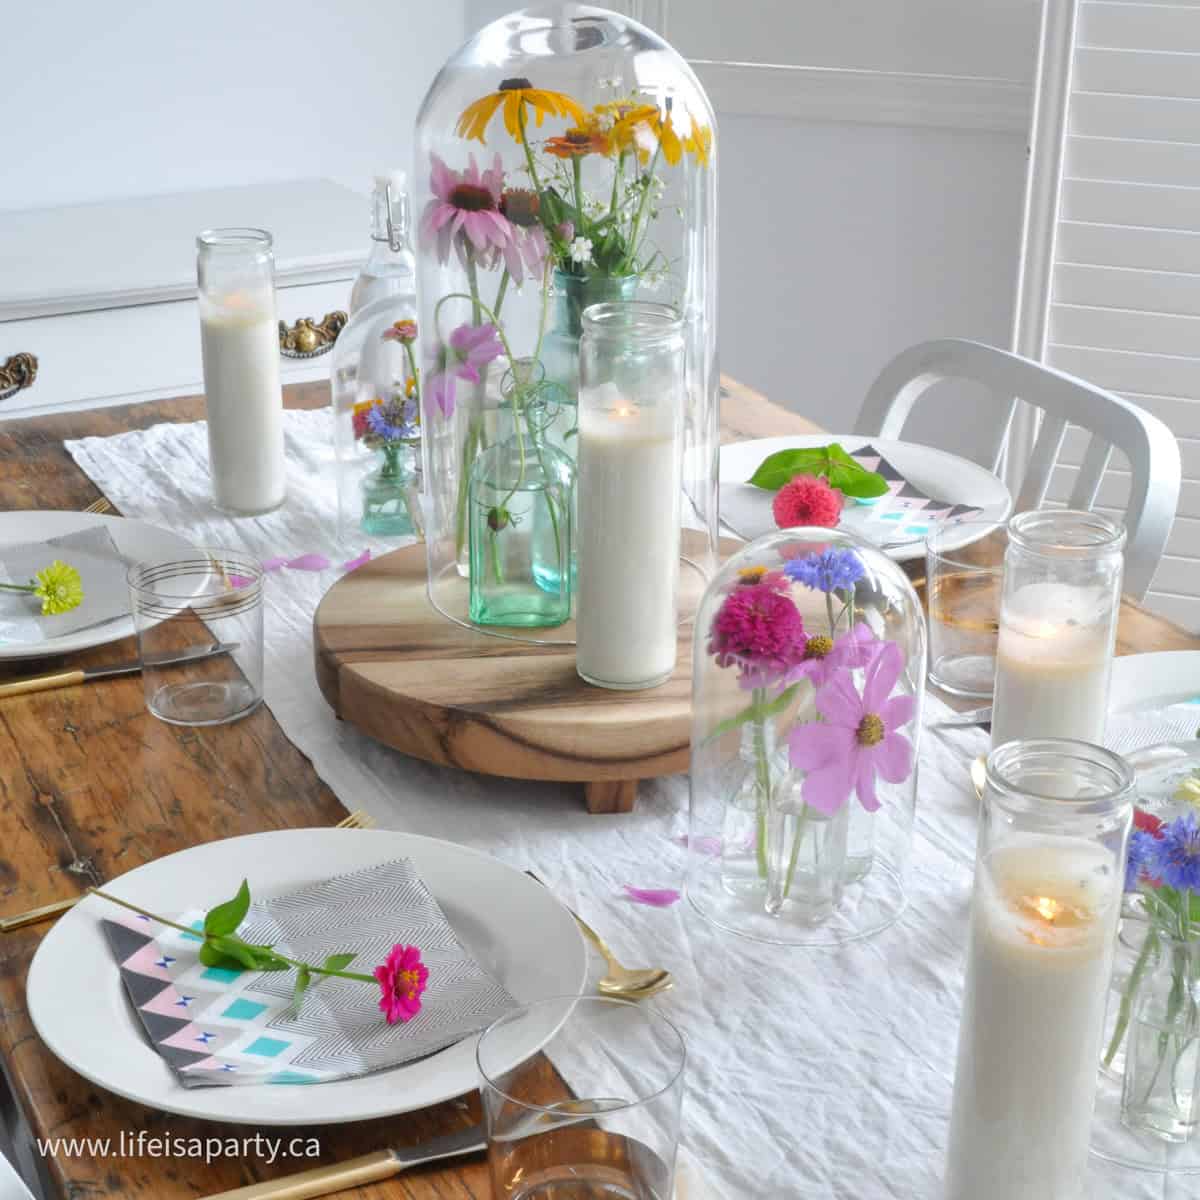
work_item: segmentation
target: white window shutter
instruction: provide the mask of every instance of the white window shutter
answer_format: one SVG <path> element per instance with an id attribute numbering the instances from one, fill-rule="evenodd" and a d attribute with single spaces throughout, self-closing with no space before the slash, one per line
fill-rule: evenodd
<path id="1" fill-rule="evenodd" d="M 1200 0 L 1079 0 L 1063 174 L 1051 285 L 1047 362 L 1120 394 L 1163 419 L 1180 439 L 1183 479 L 1178 519 L 1147 601 L 1152 608 L 1191 627 L 1200 627 Z M 1084 439 L 1073 430 L 1066 442 L 1049 498 L 1065 500 L 1082 457 Z M 1099 496 L 1099 505 L 1122 509 L 1128 493 L 1128 466 L 1115 454 Z"/>

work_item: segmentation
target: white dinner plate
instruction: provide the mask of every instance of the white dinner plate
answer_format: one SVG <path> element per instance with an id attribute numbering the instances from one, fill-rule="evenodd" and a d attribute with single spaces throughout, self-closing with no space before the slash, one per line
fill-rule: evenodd
<path id="1" fill-rule="evenodd" d="M 210 906 L 233 894 L 244 877 L 257 897 L 267 898 L 343 873 L 406 857 L 412 861 L 465 947 L 522 1003 L 580 993 L 586 977 L 586 950 L 572 917 L 544 886 L 485 854 L 449 842 L 398 832 L 325 829 L 271 831 L 200 845 L 143 865 L 107 885 L 105 890 L 166 917 L 187 907 Z M 39 946 L 28 975 L 27 999 L 30 1016 L 41 1039 L 67 1066 L 99 1086 L 154 1110 L 235 1123 L 284 1125 L 350 1122 L 417 1110 L 473 1090 L 477 1085 L 474 1036 L 417 1062 L 357 1078 L 298 1088 L 270 1084 L 185 1089 L 143 1036 L 98 921 L 114 907 L 92 896 L 61 917 Z M 513 1047 L 514 1065 L 536 1051 L 555 1030 L 546 1028 L 537 1042 Z"/>
<path id="2" fill-rule="evenodd" d="M 106 527 L 121 556 L 131 562 L 189 555 L 194 548 L 191 543 L 178 534 L 138 520 L 108 515 L 63 511 L 20 510 L 0 513 L 0 547 L 41 541 L 97 526 Z M 29 659 L 64 655 L 130 637 L 134 632 L 133 619 L 127 614 L 74 633 L 33 643 L 0 643 L 0 660 Z"/>
<path id="3" fill-rule="evenodd" d="M 778 437 L 731 443 L 720 448 L 721 522 L 739 537 L 750 540 L 777 530 L 771 509 L 775 493 L 756 488 L 745 482 L 768 455 L 786 449 L 823 447 L 835 441 L 850 454 L 869 442 L 915 486 L 936 500 L 982 508 L 975 524 L 964 526 L 963 540 L 947 544 L 946 549 L 957 548 L 981 537 L 1007 519 L 1013 502 L 1004 481 L 974 462 L 948 452 L 917 444 L 855 435 L 824 434 Z M 847 503 L 838 527 L 880 545 L 885 528 L 887 540 L 897 544 L 883 546 L 890 557 L 900 562 L 924 557 L 923 532 L 897 536 L 897 532 L 871 516 L 872 506 Z M 920 521 L 910 521 L 905 526 L 920 527 Z"/>
<path id="4" fill-rule="evenodd" d="M 1145 709 L 1158 709 L 1173 704 L 1190 701 L 1200 697 L 1200 651 L 1166 651 L 1117 656 L 1113 662 L 1109 698 L 1109 714 L 1127 713 Z"/>

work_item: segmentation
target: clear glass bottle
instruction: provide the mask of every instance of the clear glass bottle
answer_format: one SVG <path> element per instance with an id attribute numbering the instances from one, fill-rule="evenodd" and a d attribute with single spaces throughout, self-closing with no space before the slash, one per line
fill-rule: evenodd
<path id="1" fill-rule="evenodd" d="M 685 345 L 682 494 L 693 543 L 686 555 L 707 582 L 718 566 L 717 511 L 716 205 L 718 156 L 713 111 L 690 65 L 658 36 L 631 18 L 573 0 L 560 0 L 503 16 L 475 34 L 439 71 L 421 107 L 415 130 L 413 196 L 423 353 L 423 501 L 431 604 L 451 620 L 469 620 L 462 578 L 469 573 L 466 494 L 473 462 L 494 444 L 487 431 L 502 365 L 487 332 L 495 329 L 506 359 L 537 357 L 551 380 L 567 386 L 567 399 L 545 440 L 572 455 L 574 329 L 584 306 L 599 298 L 654 292 L 682 315 Z M 528 640 L 570 642 L 575 631 L 569 628 Z"/>
<path id="2" fill-rule="evenodd" d="M 578 522 L 577 669 L 582 679 L 599 687 L 634 689 L 658 686 L 673 674 L 677 659 L 682 487 L 681 483 L 685 385 L 683 322 L 670 306 L 633 301 L 595 305 L 585 311 L 580 349 Z"/>
<path id="3" fill-rule="evenodd" d="M 482 625 L 516 628 L 556 627 L 571 618 L 571 561 L 575 480 L 574 466 L 564 453 L 546 441 L 545 432 L 557 414 L 557 386 L 546 383 L 540 363 L 525 358 L 514 363 L 501 384 L 502 405 L 497 414 L 501 439 L 478 456 L 472 468 L 467 499 L 469 526 L 469 610 L 471 620 Z"/>
<path id="4" fill-rule="evenodd" d="M 280 359 L 274 284 L 274 265 L 271 234 L 263 230 L 244 228 L 206 230 L 197 237 L 197 277 L 210 468 L 215 506 L 232 515 L 258 515 L 281 506 L 286 492 Z"/>
<path id="5" fill-rule="evenodd" d="M 974 1200 L 981 1196 L 1042 1196 L 1070 1200 L 1082 1194 L 1097 1089 L 1097 1066 L 1125 874 L 1126 846 L 1132 821 L 1135 784 L 1132 770 L 1121 757 L 1099 747 L 1072 740 L 1009 741 L 989 754 L 980 817 L 966 977 L 949 1139 L 945 1200 Z"/>
<path id="6" fill-rule="evenodd" d="M 991 743 L 997 747 L 1010 740 L 1047 737 L 1069 738 L 1097 744 L 1103 743 L 1122 577 L 1125 530 L 1121 524 L 1097 513 L 1071 510 L 1038 510 L 1020 514 L 1009 521 L 1002 591 Z"/>
<path id="7" fill-rule="evenodd" d="M 393 170 L 390 174 L 376 176 L 371 203 L 372 208 L 371 247 L 369 256 L 353 285 L 350 300 L 351 316 L 367 304 L 385 297 L 412 298 L 415 303 L 415 256 L 410 240 L 410 214 L 405 171 Z"/>
<path id="8" fill-rule="evenodd" d="M 1200 1126 L 1200 932 L 1194 940 L 1175 939 L 1155 934 L 1153 969 L 1137 988 L 1136 1009 L 1127 1037 L 1121 1118 L 1128 1128 L 1173 1143 L 1186 1142 Z"/>
<path id="9" fill-rule="evenodd" d="M 903 571 L 877 548 L 836 529 L 790 529 L 750 542 L 728 561 L 700 601 L 693 639 L 693 718 L 687 896 L 698 912 L 721 928 L 758 940 L 789 945 L 834 945 L 875 934 L 892 925 L 904 911 L 917 788 L 916 767 L 926 663 L 925 626 L 920 601 Z M 850 824 L 859 809 L 874 823 L 871 870 L 851 870 L 848 859 Z M 843 703 L 826 713 L 826 691 Z M 587 416 L 586 374 L 581 419 Z"/>

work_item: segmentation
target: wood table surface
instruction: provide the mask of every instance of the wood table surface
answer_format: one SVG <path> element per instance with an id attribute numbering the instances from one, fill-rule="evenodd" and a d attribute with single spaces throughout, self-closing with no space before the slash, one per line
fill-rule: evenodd
<path id="1" fill-rule="evenodd" d="M 198 843 L 270 829 L 334 825 L 346 812 L 283 732 L 266 706 L 234 725 L 197 729 L 169 726 L 148 715 L 139 678 L 132 675 L 49 692 L 0 699 L 0 917 L 11 915 L 79 893 L 151 860 Z M 0 1057 L 7 1087 L 3 1114 L 17 1162 L 36 1169 L 48 1198 L 179 1200 L 199 1197 L 394 1145 L 411 1144 L 479 1118 L 475 1095 L 416 1114 L 352 1125 L 265 1132 L 319 1140 L 320 1157 L 268 1162 L 265 1151 L 203 1159 L 155 1156 L 147 1144 L 123 1157 L 105 1157 L 98 1140 L 171 1135 L 183 1139 L 254 1137 L 253 1127 L 217 1125 L 152 1112 L 91 1085 L 51 1056 L 35 1033 L 25 1006 L 25 981 L 29 962 L 48 925 L 0 934 Z M 199 396 L 0 423 L 0 509 L 80 510 L 98 498 L 97 491 L 62 445 L 65 439 L 98 436 L 203 417 L 203 401 Z M 340 1192 L 348 1200 L 483 1200 L 491 1194 L 484 1166 L 479 1160 Z M 723 441 L 815 431 L 812 424 L 727 379 L 721 431 Z M 97 665 L 136 656 L 132 639 L 70 657 L 73 666 Z M 285 387 L 288 407 L 319 407 L 330 400 L 324 383 Z M 33 1138 L 98 1139 L 53 1158 L 38 1154 Z M 44 660 L 30 667 L 0 666 L 0 681 L 59 665 Z M 63 986 L 86 995 L 90 980 L 63 980 Z"/>

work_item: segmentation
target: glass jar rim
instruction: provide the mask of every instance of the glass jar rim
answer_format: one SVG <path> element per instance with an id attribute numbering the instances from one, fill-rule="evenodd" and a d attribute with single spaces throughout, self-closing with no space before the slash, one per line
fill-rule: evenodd
<path id="1" fill-rule="evenodd" d="M 1123 549 L 1127 534 L 1123 523 L 1092 511 L 1071 509 L 1037 510 L 1021 512 L 1010 518 L 1007 528 L 1010 543 L 1031 554 L 1057 558 L 1070 557 L 1085 558 L 1101 553 L 1116 553 Z"/>
<path id="2" fill-rule="evenodd" d="M 684 318 L 674 306 L 650 301 L 631 300 L 627 301 L 607 301 L 587 306 L 580 315 L 583 334 L 595 338 L 633 338 L 642 343 L 674 338 L 682 332 Z"/>
<path id="3" fill-rule="evenodd" d="M 196 237 L 196 249 L 211 251 L 252 249 L 267 252 L 273 248 L 273 239 L 271 233 L 262 229 L 251 227 L 221 227 L 203 230 Z"/>
<path id="4" fill-rule="evenodd" d="M 1010 741 L 992 749 L 986 759 L 986 792 L 999 800 L 1001 807 L 1010 812 L 1028 812 L 1036 803 L 1053 802 L 1065 816 L 1102 816 L 1132 800 L 1136 789 L 1135 772 L 1120 755 L 1094 744 L 1074 739 L 1044 738 Z M 1111 787 L 1080 796 L 1070 797 L 1036 789 L 1014 778 L 1017 768 L 1043 764 L 1048 767 L 1056 762 L 1074 762 L 1106 773 L 1111 781 Z"/>
<path id="5" fill-rule="evenodd" d="M 483 1061 L 483 1047 L 488 1036 L 513 1020 L 552 1005 L 567 1007 L 566 1014 L 543 1045 L 553 1040 L 574 1015 L 578 1006 L 584 1004 L 594 1007 L 622 1008 L 637 1012 L 647 1021 L 668 1032 L 678 1049 L 678 1062 L 668 1079 L 657 1090 L 637 1099 L 605 1107 L 601 1115 L 606 1116 L 645 1107 L 668 1092 L 678 1084 L 686 1068 L 687 1060 L 686 1040 L 676 1024 L 660 1013 L 629 1000 L 616 997 L 575 995 L 543 998 L 502 1014 L 482 1031 L 476 1044 L 476 1065 L 480 1077 L 489 1089 L 528 1112 L 561 1115 L 561 1110 L 552 1105 L 540 1105 L 515 1097 L 497 1082 L 485 1067 Z M 513 1063 L 506 1070 L 521 1064 Z"/>

